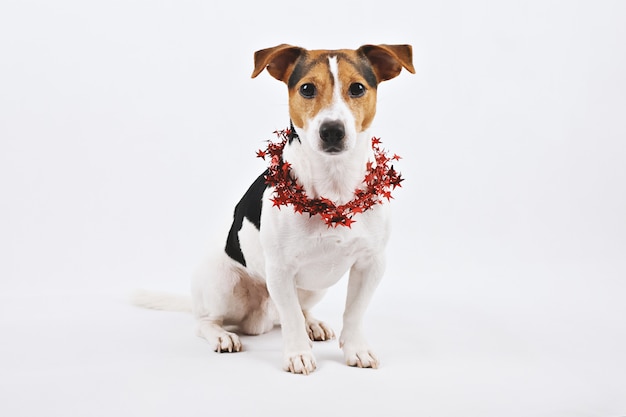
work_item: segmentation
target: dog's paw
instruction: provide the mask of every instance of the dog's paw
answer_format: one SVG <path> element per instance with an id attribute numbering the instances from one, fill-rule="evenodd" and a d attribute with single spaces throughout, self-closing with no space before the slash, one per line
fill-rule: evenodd
<path id="1" fill-rule="evenodd" d="M 344 355 L 347 365 L 362 368 L 378 368 L 379 362 L 378 358 L 374 355 L 372 351 L 368 350 L 362 350 L 360 351 L 344 351 Z"/>
<path id="2" fill-rule="evenodd" d="M 344 328 L 340 337 L 339 343 L 344 353 L 344 357 L 347 365 L 362 368 L 378 368 L 380 362 L 374 353 L 370 350 L 367 342 L 364 336 L 359 330 L 355 330 L 348 328 Z"/>
<path id="3" fill-rule="evenodd" d="M 297 353 L 285 355 L 285 358 L 283 368 L 286 371 L 296 374 L 302 374 L 307 375 L 312 372 L 316 369 L 316 364 L 315 359 L 311 352 L 300 352 Z"/>
<path id="4" fill-rule="evenodd" d="M 315 341 L 324 341 L 331 340 L 335 338 L 335 334 L 333 330 L 325 323 L 321 321 L 311 318 L 306 318 L 306 324 L 307 332 L 310 340 Z"/>
<path id="5" fill-rule="evenodd" d="M 242 349 L 242 344 L 237 334 L 225 331 L 217 337 L 214 348 L 215 352 L 221 353 L 225 353 L 240 352 Z"/>

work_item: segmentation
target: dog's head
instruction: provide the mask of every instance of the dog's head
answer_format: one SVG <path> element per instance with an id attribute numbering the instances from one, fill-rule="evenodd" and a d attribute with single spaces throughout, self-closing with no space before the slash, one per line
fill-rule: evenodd
<path id="1" fill-rule="evenodd" d="M 338 154 L 353 148 L 359 134 L 365 131 L 372 123 L 376 110 L 377 87 L 379 83 L 393 78 L 400 74 L 403 67 L 411 73 L 415 72 L 412 62 L 412 49 L 410 45 L 365 45 L 355 50 L 308 50 L 294 46 L 283 44 L 275 47 L 256 51 L 254 57 L 255 68 L 252 74 L 253 79 L 265 69 L 275 78 L 286 83 L 289 91 L 289 107 L 291 120 L 298 133 L 314 150 L 327 154 Z"/>

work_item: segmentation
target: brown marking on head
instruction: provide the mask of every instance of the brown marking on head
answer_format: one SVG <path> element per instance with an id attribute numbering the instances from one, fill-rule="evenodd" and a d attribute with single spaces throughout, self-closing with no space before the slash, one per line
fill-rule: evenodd
<path id="1" fill-rule="evenodd" d="M 283 44 L 275 47 L 257 51 L 254 56 L 255 66 L 252 77 L 257 77 L 265 68 L 275 78 L 286 83 L 289 91 L 289 108 L 292 121 L 296 127 L 306 129 L 309 122 L 321 111 L 332 105 L 335 83 L 339 81 L 341 99 L 346 103 L 355 119 L 355 130 L 360 133 L 371 125 L 376 111 L 376 92 L 378 83 L 394 78 L 405 68 L 411 73 L 415 72 L 412 62 L 412 49 L 410 45 L 364 45 L 356 50 L 313 50 L 309 51 L 299 47 Z M 329 63 L 330 57 L 337 57 L 338 81 L 333 77 Z M 364 94 L 356 96 L 350 88 L 360 83 L 365 89 Z M 311 84 L 316 92 L 312 97 L 302 93 L 302 88 Z"/>
<path id="2" fill-rule="evenodd" d="M 376 112 L 377 92 L 377 86 L 371 72 L 372 71 L 367 62 L 360 57 L 355 51 L 345 50 L 338 54 L 338 75 L 341 87 L 341 91 L 342 99 L 350 109 L 354 117 L 356 131 L 360 133 L 368 128 L 371 124 L 374 118 Z M 363 94 L 359 96 L 355 96 L 354 92 L 361 89 L 359 85 L 363 86 Z"/>
<path id="3" fill-rule="evenodd" d="M 327 51 L 316 50 L 308 52 L 306 57 L 301 57 L 297 65 L 288 82 L 289 92 L 289 106 L 290 116 L 295 126 L 306 129 L 309 121 L 313 119 L 321 110 L 330 107 L 333 99 L 334 80 L 330 70 Z M 301 92 L 306 85 L 313 90 L 313 97 L 307 97 Z"/>
<path id="4" fill-rule="evenodd" d="M 348 105 L 355 119 L 355 128 L 357 132 L 361 132 L 370 126 L 375 116 L 377 79 L 374 71 L 366 57 L 353 50 L 308 50 L 305 56 L 301 56 L 293 67 L 287 83 L 289 88 L 289 105 L 291 118 L 295 126 L 306 129 L 309 120 L 313 119 L 320 111 L 329 107 L 333 102 L 335 90 L 335 84 L 339 81 L 341 99 Z M 312 99 L 301 95 L 301 88 L 305 85 L 313 85 L 317 94 Z M 364 88 L 364 94 L 359 97 L 353 97 L 350 93 L 352 84 L 361 84 Z M 334 56 L 337 61 L 337 81 L 331 71 L 329 61 Z"/>

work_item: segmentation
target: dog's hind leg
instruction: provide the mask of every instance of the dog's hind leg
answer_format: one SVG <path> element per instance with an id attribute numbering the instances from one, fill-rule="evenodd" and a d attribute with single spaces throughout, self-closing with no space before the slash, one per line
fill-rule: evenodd
<path id="1" fill-rule="evenodd" d="M 208 260 L 202 265 L 194 276 L 192 287 L 193 312 L 198 322 L 198 335 L 208 341 L 215 352 L 238 352 L 242 350 L 242 345 L 238 335 L 231 331 L 227 331 L 224 326 L 232 326 L 246 334 L 259 334 L 269 331 L 274 325 L 271 302 L 265 285 L 260 278 L 256 277 L 242 265 L 231 259 L 225 254 L 221 254 L 213 260 Z"/>
<path id="2" fill-rule="evenodd" d="M 299 301 L 305 318 L 305 323 L 309 337 L 312 341 L 324 341 L 336 338 L 334 332 L 330 326 L 312 316 L 310 312 L 311 308 L 320 301 L 325 294 L 327 290 L 314 291 L 299 289 L 298 292 Z"/>
<path id="3" fill-rule="evenodd" d="M 192 309 L 198 325 L 197 335 L 207 340 L 214 351 L 219 352 L 236 352 L 241 351 L 242 345 L 237 334 L 227 331 L 223 326 L 225 322 L 230 323 L 242 318 L 237 315 L 237 306 L 233 298 L 234 288 L 240 280 L 241 274 L 224 254 L 220 254 L 215 257 L 204 261 L 194 275 L 192 283 Z"/>
<path id="4" fill-rule="evenodd" d="M 223 326 L 225 321 L 229 322 L 236 321 L 237 317 L 236 311 L 237 307 L 233 299 L 233 290 L 240 279 L 240 275 L 236 269 L 225 256 L 220 255 L 213 259 L 207 259 L 195 273 L 192 283 L 192 307 L 193 313 L 197 320 L 197 335 L 207 340 L 213 350 L 217 352 L 238 352 L 242 350 L 242 345 L 237 334 L 227 331 Z"/>

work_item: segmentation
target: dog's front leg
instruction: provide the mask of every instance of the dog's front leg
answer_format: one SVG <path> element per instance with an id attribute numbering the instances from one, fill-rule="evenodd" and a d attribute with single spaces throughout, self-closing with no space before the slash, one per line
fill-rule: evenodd
<path id="1" fill-rule="evenodd" d="M 284 359 L 283 366 L 284 370 L 297 374 L 308 374 L 316 369 L 315 360 L 311 350 L 311 343 L 306 328 L 304 316 L 300 305 L 294 276 L 283 268 L 274 268 L 268 264 L 267 269 L 267 284 L 268 290 L 279 314 L 281 325 L 284 349 Z"/>
<path id="2" fill-rule="evenodd" d="M 385 266 L 385 260 L 383 255 L 378 255 L 371 258 L 361 259 L 354 264 L 350 271 L 345 311 L 343 317 L 343 327 L 339 342 L 343 350 L 346 363 L 350 366 L 356 366 L 364 368 L 378 368 L 379 360 L 370 349 L 362 330 L 362 323 L 363 317 L 375 290 L 383 275 Z"/>

